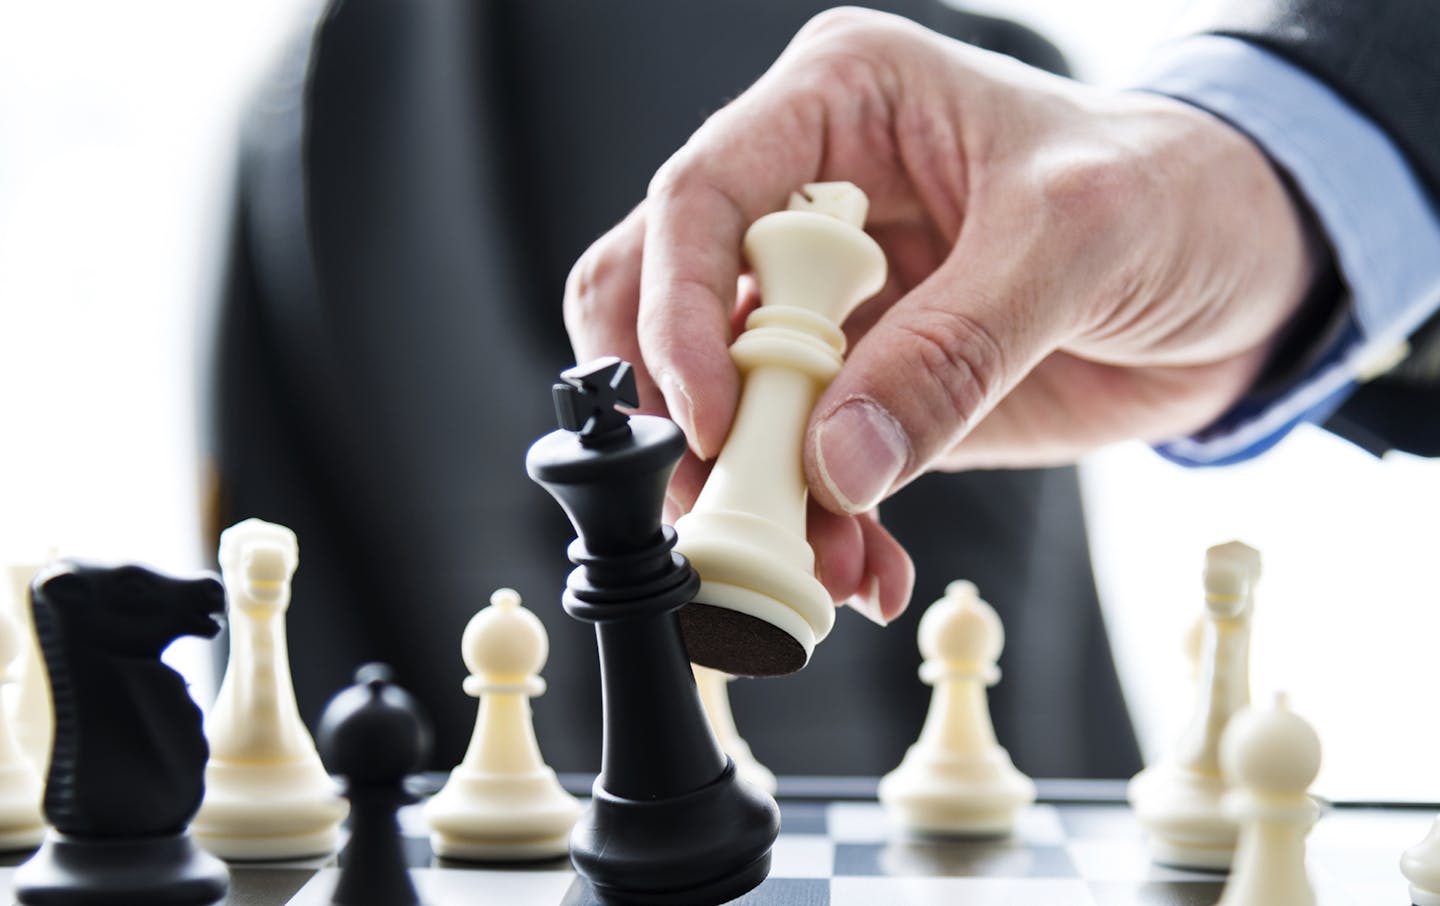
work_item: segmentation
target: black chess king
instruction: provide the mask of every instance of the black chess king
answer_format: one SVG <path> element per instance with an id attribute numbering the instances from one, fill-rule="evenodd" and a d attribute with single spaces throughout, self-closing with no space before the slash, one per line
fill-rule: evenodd
<path id="1" fill-rule="evenodd" d="M 616 405 L 637 405 L 633 373 L 627 363 L 611 357 L 566 371 L 553 391 L 561 428 L 536 441 L 527 454 L 527 472 L 560 502 L 579 535 L 567 552 L 577 567 L 570 575 L 563 601 L 569 615 L 596 625 L 605 715 L 602 770 L 595 783 L 592 802 L 571 832 L 571 861 L 602 902 L 701 906 L 726 902 L 759 885 L 769 873 L 771 848 L 780 828 L 775 800 L 738 779 L 733 762 L 722 752 L 704 716 L 681 634 L 677 611 L 695 596 L 700 580 L 685 558 L 673 550 L 677 536 L 660 518 L 667 483 L 686 447 L 682 432 L 667 418 L 620 413 Z"/>

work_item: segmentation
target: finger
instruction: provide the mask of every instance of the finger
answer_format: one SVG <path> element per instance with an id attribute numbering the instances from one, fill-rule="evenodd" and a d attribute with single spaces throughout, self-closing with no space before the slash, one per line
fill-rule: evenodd
<path id="1" fill-rule="evenodd" d="M 642 264 L 638 328 L 640 347 L 673 415 L 702 459 L 713 456 L 723 443 L 738 399 L 739 377 L 728 353 L 744 231 L 754 219 L 784 207 L 790 192 L 817 177 L 821 163 L 825 124 L 820 104 L 807 87 L 789 87 L 774 68 L 756 86 L 710 119 L 656 175 L 647 198 L 646 251 Z"/>
<path id="2" fill-rule="evenodd" d="M 635 370 L 642 413 L 665 414 L 664 402 L 643 360 L 636 332 L 645 223 L 645 207 L 642 203 L 587 250 L 572 268 L 566 282 L 563 306 L 565 323 L 577 364 L 608 355 L 617 356 L 631 363 Z"/>
<path id="3" fill-rule="evenodd" d="M 842 602 L 856 594 L 866 576 L 864 538 L 858 517 L 835 514 L 812 503 L 808 506 L 807 521 L 807 536 L 816 556 L 816 575 L 835 602 Z"/>
<path id="4" fill-rule="evenodd" d="M 913 563 L 901 544 L 880 523 L 874 511 L 854 517 L 860 529 L 865 552 L 864 565 L 865 574 L 858 589 L 846 603 L 876 624 L 886 625 L 900 615 L 908 604 L 913 591 L 915 575 Z"/>
<path id="5" fill-rule="evenodd" d="M 805 448 L 806 469 L 812 492 L 825 508 L 851 513 L 868 511 L 900 484 L 919 473 L 966 434 L 1066 334 L 1071 316 L 1068 306 L 1038 303 L 1044 297 L 1023 272 L 1030 255 L 1009 256 L 997 248 L 968 249 L 964 240 L 944 265 L 886 312 L 855 347 L 847 363 L 819 401 L 812 416 Z M 995 262 L 990 273 L 964 274 L 959 262 Z"/>

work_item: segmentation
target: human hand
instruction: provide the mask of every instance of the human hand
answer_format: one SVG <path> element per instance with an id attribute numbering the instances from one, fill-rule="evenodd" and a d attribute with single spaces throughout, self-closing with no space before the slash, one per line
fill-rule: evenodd
<path id="1" fill-rule="evenodd" d="M 873 516 L 876 504 L 925 470 L 1056 465 L 1112 440 L 1171 438 L 1205 426 L 1250 386 L 1314 278 L 1321 257 L 1312 228 L 1263 154 L 1242 133 L 1201 111 L 1163 97 L 1090 88 L 938 36 L 900 18 L 843 9 L 813 19 L 755 86 L 704 124 L 655 176 L 644 203 L 581 257 L 567 285 L 564 315 L 578 359 L 617 354 L 636 363 L 643 409 L 668 413 L 684 428 L 696 457 L 682 464 L 671 490 L 674 507 L 689 508 L 734 416 L 740 382 L 726 349 L 756 300 L 741 259 L 741 239 L 750 222 L 785 205 L 789 192 L 808 181 L 849 180 L 865 190 L 871 202 L 867 231 L 884 247 L 890 266 L 888 286 L 843 325 L 853 351 L 813 411 L 805 441 L 805 467 L 812 495 L 809 531 L 820 578 L 838 601 L 849 597 L 874 620 L 887 621 L 904 608 L 914 576 L 906 554 Z"/>

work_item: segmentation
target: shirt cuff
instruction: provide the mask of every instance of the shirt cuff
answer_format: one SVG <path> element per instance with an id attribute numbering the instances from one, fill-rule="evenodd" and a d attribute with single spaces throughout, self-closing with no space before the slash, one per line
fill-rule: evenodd
<path id="1" fill-rule="evenodd" d="M 1396 361 L 1407 339 L 1440 304 L 1440 221 L 1424 188 L 1387 135 L 1320 81 L 1268 51 L 1236 38 L 1205 35 L 1187 38 L 1168 46 L 1143 73 L 1136 86 L 1179 99 L 1211 112 L 1249 135 L 1290 178 L 1309 204 L 1328 240 L 1349 295 L 1348 321 L 1308 368 L 1283 388 L 1262 398 L 1245 397 L 1213 424 L 1193 435 L 1156 446 L 1162 456 L 1185 465 L 1221 465 L 1248 459 L 1272 447 L 1300 422 L 1323 420 L 1339 406 L 1358 383 Z"/>

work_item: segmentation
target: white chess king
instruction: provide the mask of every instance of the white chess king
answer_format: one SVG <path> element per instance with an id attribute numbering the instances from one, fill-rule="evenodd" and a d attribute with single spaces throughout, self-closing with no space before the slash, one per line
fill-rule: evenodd
<path id="1" fill-rule="evenodd" d="M 839 326 L 856 307 L 884 287 L 887 266 L 882 248 L 862 230 L 869 199 L 850 183 L 816 183 L 792 195 L 788 210 L 760 217 L 744 235 L 744 252 L 758 283 L 761 301 L 730 350 L 744 382 L 730 434 L 692 511 L 677 521 L 678 551 L 687 557 L 702 579 L 700 592 L 681 614 L 688 652 L 694 662 L 741 677 L 779 675 L 800 670 L 834 623 L 834 605 L 814 573 L 815 556 L 806 539 L 806 487 L 802 458 L 803 435 L 816 400 L 840 369 L 846 342 Z"/>
<path id="2" fill-rule="evenodd" d="M 896 769 L 880 780 L 879 801 L 910 831 L 971 836 L 993 836 L 1011 833 L 1020 812 L 1035 801 L 1035 784 L 1015 767 L 1005 749 L 997 743 L 989 711 L 986 688 L 999 680 L 997 662 L 1004 643 L 1003 628 L 995 611 L 979 597 L 974 584 L 959 580 L 948 585 L 945 597 L 929 607 L 919 623 L 919 646 L 924 659 L 920 674 L 923 681 L 935 688 L 922 733 Z"/>
<path id="3" fill-rule="evenodd" d="M 548 657 L 548 639 L 539 618 L 521 606 L 519 594 L 510 589 L 496 590 L 489 605 L 471 619 L 462 637 L 462 655 L 470 674 L 463 683 L 464 692 L 480 700 L 476 727 L 466 754 L 437 795 L 427 803 L 424 814 L 431 829 L 432 850 L 442 858 L 487 861 L 531 860 L 561 856 L 567 852 L 569 833 L 581 811 L 581 805 L 561 787 L 554 771 L 543 762 L 534 733 L 530 699 L 545 692 L 545 682 L 538 674 Z"/>
<path id="4" fill-rule="evenodd" d="M 1230 866 L 1238 837 L 1238 828 L 1221 806 L 1226 787 L 1219 760 L 1221 737 L 1232 716 L 1250 702 L 1249 650 L 1255 587 L 1261 574 L 1258 551 L 1237 541 L 1208 549 L 1204 577 L 1206 617 L 1194 707 L 1188 726 L 1176 750 L 1136 776 L 1129 786 L 1129 799 L 1148 834 L 1152 857 L 1161 864 L 1218 871 Z"/>
<path id="5" fill-rule="evenodd" d="M 291 598 L 291 580 L 298 565 L 298 541 L 290 528 L 250 518 L 221 533 L 219 558 L 228 604 L 230 648 L 226 671 L 217 699 L 205 723 L 210 750 L 205 796 L 191 830 L 199 843 L 216 855 L 229 860 L 288 859 L 334 852 L 348 807 L 320 760 L 315 745 L 299 714 L 290 673 L 284 619 Z"/>

